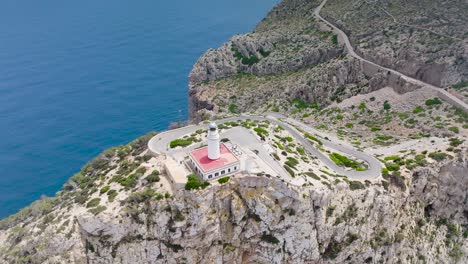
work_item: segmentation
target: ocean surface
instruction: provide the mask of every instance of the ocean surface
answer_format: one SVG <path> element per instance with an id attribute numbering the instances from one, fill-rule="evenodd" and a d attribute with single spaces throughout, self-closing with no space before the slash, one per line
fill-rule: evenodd
<path id="1" fill-rule="evenodd" d="M 193 64 L 207 49 L 217 47 L 233 35 L 250 31 L 279 0 L 238 0 L 234 1 L 206 0 L 175 0 L 169 1 L 147 0 L 91 0 L 72 1 L 54 0 L 1 0 L 0 5 L 0 218 L 6 217 L 44 195 L 53 196 L 70 176 L 76 172 L 88 161 L 109 147 L 126 143 L 152 130 L 165 130 L 170 122 L 186 119 L 188 115 L 187 102 L 187 78 Z"/>

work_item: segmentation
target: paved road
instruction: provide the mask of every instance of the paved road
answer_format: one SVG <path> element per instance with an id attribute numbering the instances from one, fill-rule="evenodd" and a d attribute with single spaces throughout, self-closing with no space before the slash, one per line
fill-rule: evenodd
<path id="1" fill-rule="evenodd" d="M 244 120 L 251 119 L 249 120 L 260 121 L 267 120 L 274 124 L 282 126 L 297 140 L 302 144 L 307 151 L 314 155 L 331 169 L 341 175 L 345 175 L 351 179 L 362 180 L 367 180 L 374 179 L 380 176 L 382 167 L 379 161 L 370 155 L 358 151 L 352 147 L 342 145 L 320 138 L 326 147 L 348 154 L 356 158 L 367 162 L 369 166 L 368 170 L 364 171 L 348 171 L 337 165 L 326 155 L 318 150 L 296 129 L 287 123 L 279 119 L 288 119 L 284 116 L 276 113 L 271 113 L 264 116 L 252 116 L 246 115 L 218 120 L 218 124 L 231 121 Z M 192 133 L 198 129 L 205 129 L 207 125 L 193 125 L 160 133 L 151 139 L 148 143 L 149 150 L 156 154 L 169 154 L 174 153 L 178 150 L 173 150 L 168 147 L 170 142 L 173 140 Z M 276 165 L 271 168 L 276 171 L 282 176 L 286 176 L 282 167 L 275 161 Z M 268 164 L 271 162 L 271 157 L 267 158 L 263 153 L 262 159 Z M 192 150 L 201 144 L 195 144 L 186 149 Z M 305 124 L 295 121 L 305 128 L 309 128 Z"/>
<path id="2" fill-rule="evenodd" d="M 447 91 L 439 87 L 429 84 L 417 79 L 411 77 L 392 69 L 384 67 L 373 62 L 365 59 L 358 55 L 353 48 L 349 39 L 347 35 L 340 29 L 330 22 L 323 18 L 320 14 L 320 12 L 324 5 L 326 4 L 327 0 L 324 0 L 314 11 L 315 16 L 328 25 L 333 28 L 336 33 L 344 40 L 346 49 L 347 49 L 349 55 L 362 61 L 364 61 L 379 68 L 390 72 L 399 76 L 406 81 L 420 86 L 429 88 L 437 91 L 442 99 L 455 106 L 461 108 L 465 111 L 468 111 L 468 105 L 458 98 Z"/>

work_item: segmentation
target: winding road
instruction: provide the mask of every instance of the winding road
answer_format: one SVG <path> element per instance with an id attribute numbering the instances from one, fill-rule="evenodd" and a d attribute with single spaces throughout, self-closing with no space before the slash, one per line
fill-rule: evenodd
<path id="1" fill-rule="evenodd" d="M 324 0 L 315 10 L 314 13 L 316 17 L 329 26 L 333 28 L 334 32 L 339 35 L 344 42 L 347 51 L 349 55 L 355 58 L 379 68 L 383 70 L 388 71 L 400 77 L 406 81 L 413 84 L 431 89 L 436 91 L 442 99 L 454 106 L 463 109 L 464 111 L 468 111 L 468 105 L 464 102 L 455 96 L 451 94 L 447 91 L 443 89 L 406 75 L 402 73 L 392 69 L 385 67 L 363 58 L 356 53 L 347 35 L 340 29 L 330 22 L 323 18 L 320 14 L 321 10 L 328 0 Z"/>
<path id="2" fill-rule="evenodd" d="M 377 178 L 381 175 L 382 164 L 372 156 L 359 151 L 350 146 L 342 145 L 319 137 L 325 147 L 350 155 L 357 159 L 365 161 L 369 165 L 368 170 L 362 171 L 346 170 L 335 163 L 326 155 L 314 147 L 304 136 L 300 131 L 286 122 L 281 121 L 282 119 L 293 121 L 282 115 L 277 113 L 268 113 L 263 116 L 243 115 L 219 120 L 215 121 L 219 124 L 231 121 L 243 121 L 247 120 L 258 121 L 262 121 L 266 120 L 273 124 L 282 126 L 294 138 L 309 152 L 315 156 L 327 166 L 338 174 L 346 176 L 351 179 L 358 180 L 371 180 Z M 148 143 L 149 150 L 156 155 L 161 154 L 172 154 L 180 150 L 169 149 L 169 145 L 171 141 L 192 133 L 199 129 L 205 129 L 207 125 L 193 125 L 177 129 L 166 131 L 159 134 L 150 139 Z M 279 163 L 270 155 L 266 155 L 262 154 L 260 158 L 270 166 L 282 177 L 291 178 Z M 188 151 L 197 148 L 201 144 L 195 144 L 185 148 Z M 308 126 L 297 121 L 294 121 L 300 124 L 301 129 L 307 130 Z M 257 143 L 252 142 L 252 144 L 256 144 L 260 143 L 259 139 Z"/>

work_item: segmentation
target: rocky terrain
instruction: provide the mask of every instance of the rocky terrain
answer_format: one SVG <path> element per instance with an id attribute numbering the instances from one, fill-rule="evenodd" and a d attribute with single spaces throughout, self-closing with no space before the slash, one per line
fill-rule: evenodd
<path id="1" fill-rule="evenodd" d="M 302 173 L 291 177 L 311 179 L 295 185 L 262 173 L 255 175 L 238 174 L 223 182 L 214 181 L 195 190 L 174 190 L 163 166 L 163 155 L 150 154 L 147 148 L 151 133 L 125 145 L 109 149 L 87 164 L 65 184 L 55 197 L 45 197 L 0 222 L 0 263 L 468 263 L 468 114 L 444 102 L 434 90 L 411 86 L 399 80 L 391 80 L 386 72 L 377 71 L 372 74 L 364 70 L 361 62 L 347 55 L 338 38 L 314 17 L 313 10 L 322 1 L 312 0 L 284 0 L 261 21 L 252 33 L 236 36 L 219 48 L 210 50 L 197 61 L 190 75 L 189 98 L 192 122 L 239 113 L 282 112 L 309 125 L 320 137 L 351 145 L 377 158 L 382 165 L 382 176 L 372 181 L 351 181 L 344 176 L 325 171 L 285 132 L 258 122 L 247 122 L 252 131 L 268 130 L 266 141 L 275 142 L 277 160 L 285 164 L 294 156 Z M 348 32 L 358 52 L 367 58 L 437 85 L 451 86 L 450 91 L 465 100 L 468 92 L 466 54 L 466 1 L 440 1 L 418 0 L 413 2 L 392 0 L 356 1 L 329 0 L 322 14 Z M 315 137 L 314 145 L 321 151 L 328 152 Z M 189 136 L 195 141 L 203 140 L 201 135 Z"/>
<path id="2" fill-rule="evenodd" d="M 322 1 L 312 0 L 285 0 L 274 9 L 259 24 L 252 33 L 235 36 L 219 48 L 209 50 L 197 61 L 190 75 L 189 96 L 191 119 L 198 121 L 214 115 L 223 115 L 227 113 L 276 111 L 287 112 L 292 101 L 298 99 L 311 103 L 319 102 L 323 107 L 358 94 L 363 94 L 390 86 L 400 94 L 420 88 L 405 84 L 402 80 L 394 80 L 385 72 L 365 69 L 361 62 L 349 56 L 330 27 L 318 21 L 312 12 Z M 467 7 L 465 1 L 418 1 L 409 3 L 402 1 L 351 1 L 329 0 L 320 13 L 346 32 L 357 52 L 367 59 L 432 84 L 446 88 L 462 100 L 467 101 L 467 46 L 466 17 L 463 12 Z"/>
<path id="3" fill-rule="evenodd" d="M 266 177 L 237 177 L 224 184 L 214 183 L 203 190 L 173 192 L 168 186 L 165 173 L 155 159 L 146 155 L 145 145 L 149 135 L 127 145 L 109 150 L 85 166 L 81 172 L 71 178 L 57 197 L 43 199 L 0 222 L 0 263 L 253 263 L 376 263 L 414 263 L 425 262 L 462 263 L 467 261 L 468 233 L 466 194 L 468 162 L 465 153 L 422 167 L 412 168 L 409 177 L 402 178 L 395 172 L 384 175 L 384 179 L 359 185 L 350 185 L 340 180 L 326 188 L 316 188 L 312 186 L 291 186 L 278 180 Z M 144 167 L 148 163 L 154 165 Z"/>
<path id="4" fill-rule="evenodd" d="M 447 87 L 467 80 L 468 76 L 468 33 L 466 12 L 468 4 L 465 0 L 446 1 L 422 0 L 413 1 L 391 0 L 365 0 L 359 1 L 329 0 L 322 10 L 322 14 L 346 32 L 357 51 L 366 58 L 386 67 L 395 69 L 406 74 L 437 86 Z"/>

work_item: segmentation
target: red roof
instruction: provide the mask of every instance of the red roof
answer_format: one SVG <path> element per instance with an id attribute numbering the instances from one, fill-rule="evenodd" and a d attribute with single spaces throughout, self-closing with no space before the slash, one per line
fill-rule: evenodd
<path id="1" fill-rule="evenodd" d="M 220 158 L 216 160 L 212 160 L 208 158 L 208 147 L 204 147 L 193 151 L 190 153 L 191 157 L 195 160 L 204 172 L 215 170 L 237 162 L 239 161 L 237 157 L 223 144 L 220 144 Z"/>

